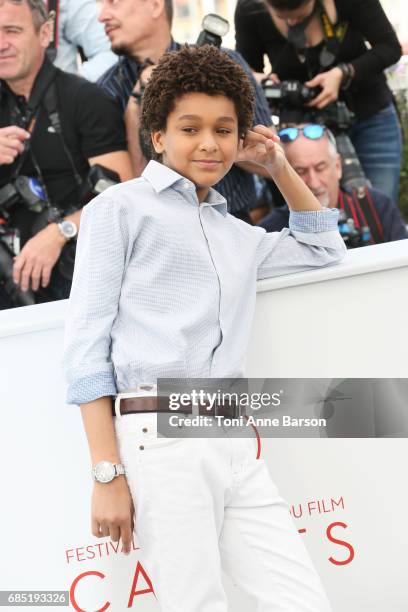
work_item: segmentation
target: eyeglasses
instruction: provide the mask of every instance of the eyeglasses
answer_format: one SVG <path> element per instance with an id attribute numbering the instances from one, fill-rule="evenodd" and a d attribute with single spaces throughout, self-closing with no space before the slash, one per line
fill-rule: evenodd
<path id="1" fill-rule="evenodd" d="M 326 126 L 318 124 L 309 124 L 303 127 L 290 127 L 282 129 L 277 133 L 283 143 L 294 142 L 298 138 L 301 133 L 307 138 L 312 140 L 316 140 L 322 138 L 325 134 L 327 130 Z"/>

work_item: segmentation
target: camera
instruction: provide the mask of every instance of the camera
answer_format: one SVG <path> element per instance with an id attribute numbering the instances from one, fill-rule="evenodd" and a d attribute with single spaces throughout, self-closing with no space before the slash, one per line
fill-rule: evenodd
<path id="1" fill-rule="evenodd" d="M 13 281 L 12 275 L 13 267 L 13 259 L 20 251 L 19 230 L 9 226 L 10 212 L 16 204 L 21 204 L 31 211 L 37 213 L 36 219 L 31 228 L 32 237 L 52 222 L 59 222 L 61 218 L 78 210 L 78 205 L 71 207 L 63 212 L 49 202 L 47 196 L 38 179 L 19 175 L 14 181 L 7 184 L 0 189 L 0 283 L 11 302 L 15 306 L 23 306 L 35 304 L 34 293 L 30 290 L 23 292 Z M 93 197 L 100 194 L 109 187 L 120 182 L 119 174 L 100 165 L 94 165 L 90 169 L 88 174 L 85 178 L 79 191 L 79 199 L 81 206 L 85 204 Z M 57 264 L 60 274 L 65 278 L 72 280 L 76 248 L 76 242 L 72 239 L 64 246 Z"/>
<path id="2" fill-rule="evenodd" d="M 202 25 L 202 30 L 197 40 L 196 45 L 199 46 L 210 44 L 220 48 L 222 43 L 222 38 L 229 32 L 229 22 L 220 16 L 210 13 L 203 18 Z"/>
<path id="3" fill-rule="evenodd" d="M 366 246 L 370 245 L 371 235 L 370 229 L 367 225 L 360 228 L 356 228 L 354 220 L 347 217 L 345 210 L 340 210 L 339 213 L 338 223 L 339 231 L 348 249 Z"/>
<path id="4" fill-rule="evenodd" d="M 349 110 L 344 102 L 340 101 L 333 103 L 322 109 L 310 107 L 306 105 L 319 94 L 321 88 L 309 88 L 299 81 L 285 81 L 277 84 L 267 78 L 261 83 L 272 113 L 278 115 L 280 125 L 310 123 L 318 123 L 326 125 L 335 134 L 337 148 L 342 160 L 342 186 L 351 189 L 359 189 L 363 187 L 372 187 L 365 175 L 353 145 L 347 133 L 356 120 L 354 114 Z"/>
<path id="5" fill-rule="evenodd" d="M 13 207 L 16 203 L 21 202 L 30 210 L 34 212 L 42 212 L 47 206 L 47 199 L 43 189 L 38 179 L 25 176 L 19 176 L 14 181 L 7 184 L 0 189 L 0 210 L 3 214 Z"/>
<path id="6" fill-rule="evenodd" d="M 272 109 L 276 106 L 285 111 L 285 120 L 281 121 L 287 123 L 286 114 L 291 109 L 296 112 L 318 95 L 320 88 L 309 88 L 299 81 L 293 81 L 289 80 L 278 84 L 269 79 L 267 79 L 262 82 L 264 93 Z"/>

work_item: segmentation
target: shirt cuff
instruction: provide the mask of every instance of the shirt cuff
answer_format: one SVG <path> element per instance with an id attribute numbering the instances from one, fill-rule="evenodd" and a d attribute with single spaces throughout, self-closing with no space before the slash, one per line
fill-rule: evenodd
<path id="1" fill-rule="evenodd" d="M 107 372 L 101 372 L 101 373 L 90 375 L 77 379 L 69 385 L 66 398 L 66 403 L 79 405 L 85 403 L 87 403 L 106 396 L 117 396 L 117 390 L 115 381 L 111 373 Z"/>
<path id="2" fill-rule="evenodd" d="M 291 230 L 308 233 L 314 233 L 332 231 L 338 230 L 338 219 L 339 211 L 335 208 L 327 208 L 320 211 L 290 211 L 289 223 L 289 227 Z"/>

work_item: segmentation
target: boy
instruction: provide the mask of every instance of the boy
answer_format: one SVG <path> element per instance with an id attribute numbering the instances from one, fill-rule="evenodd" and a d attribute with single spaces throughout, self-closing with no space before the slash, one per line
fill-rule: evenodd
<path id="1" fill-rule="evenodd" d="M 243 363 L 255 303 L 257 279 L 333 264 L 342 258 L 346 249 L 337 229 L 337 210 L 324 210 L 288 164 L 272 130 L 259 125 L 250 133 L 253 108 L 252 88 L 243 70 L 215 47 L 205 46 L 165 54 L 155 69 L 145 91 L 142 114 L 143 129 L 149 133 L 155 156 L 140 178 L 112 188 L 84 207 L 66 329 L 65 364 L 69 386 L 67 402 L 80 404 L 96 477 L 92 503 L 92 534 L 122 540 L 124 552 L 130 551 L 135 507 L 135 525 L 146 569 L 151 577 L 162 612 L 226 612 L 227 604 L 221 581 L 221 566 L 257 600 L 257 611 L 328 612 L 330 608 L 318 578 L 287 510 L 261 461 L 254 459 L 251 439 L 160 439 L 156 437 L 158 402 L 148 391 L 122 401 L 113 414 L 111 397 L 161 377 L 242 377 Z M 270 235 L 227 214 L 225 199 L 211 189 L 237 160 L 261 164 L 269 170 L 292 210 L 291 229 Z"/>

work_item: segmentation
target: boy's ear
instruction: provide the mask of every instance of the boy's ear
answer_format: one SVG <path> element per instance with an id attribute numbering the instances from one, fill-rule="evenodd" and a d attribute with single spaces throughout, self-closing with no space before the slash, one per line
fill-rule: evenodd
<path id="1" fill-rule="evenodd" d="M 152 144 L 154 149 L 157 154 L 162 154 L 164 151 L 164 140 L 162 131 L 158 131 L 156 132 L 152 132 L 151 134 L 151 138 Z"/>

